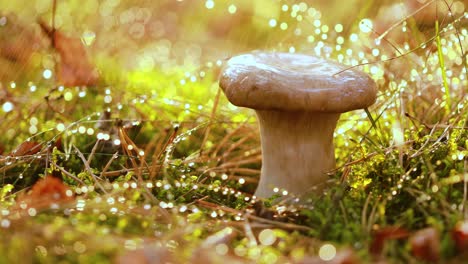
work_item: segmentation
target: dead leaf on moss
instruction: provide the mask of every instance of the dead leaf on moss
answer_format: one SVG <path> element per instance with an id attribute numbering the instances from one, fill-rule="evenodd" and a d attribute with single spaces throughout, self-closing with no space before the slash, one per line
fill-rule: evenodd
<path id="1" fill-rule="evenodd" d="M 36 154 L 42 151 L 43 149 L 43 144 L 40 143 L 35 141 L 24 141 L 9 154 L 10 156 L 15 157 L 28 156 Z M 63 149 L 61 137 L 59 137 L 51 146 L 49 149 L 50 151 L 55 146 L 58 150 L 63 151 Z M 0 154 L 2 154 L 3 148 L 2 150 L 2 146 L 0 146 Z"/>
<path id="2" fill-rule="evenodd" d="M 24 141 L 14 150 L 10 153 L 10 156 L 15 157 L 26 156 L 33 155 L 41 151 L 42 147 L 42 146 L 39 142 L 31 141 Z"/>
<path id="3" fill-rule="evenodd" d="M 380 256 L 383 252 L 384 246 L 386 241 L 388 240 L 392 240 L 406 238 L 409 236 L 409 232 L 405 229 L 401 227 L 393 226 L 387 226 L 389 227 L 384 227 L 374 231 L 372 241 L 370 245 L 369 251 L 372 255 L 376 256 Z"/>
<path id="4" fill-rule="evenodd" d="M 440 258 L 440 239 L 438 231 L 435 228 L 432 227 L 419 230 L 412 235 L 409 240 L 411 247 L 412 254 L 418 258 L 432 263 L 437 262 Z"/>
<path id="5" fill-rule="evenodd" d="M 74 198 L 73 193 L 70 188 L 63 183 L 62 180 L 52 176 L 47 176 L 42 179 L 38 180 L 32 187 L 31 191 L 26 194 L 21 196 L 18 200 L 18 204 L 27 204 L 26 208 L 44 209 L 49 208 L 54 205 L 56 205 L 72 201 Z"/>
<path id="6" fill-rule="evenodd" d="M 52 47 L 58 52 L 60 59 L 56 65 L 56 70 L 57 80 L 61 85 L 70 86 L 92 86 L 97 84 L 99 77 L 98 71 L 90 61 L 85 47 L 80 38 L 69 37 L 57 30 L 52 30 L 44 21 L 39 21 L 40 26 L 52 42 Z"/>
<path id="7" fill-rule="evenodd" d="M 457 223 L 454 228 L 452 232 L 452 237 L 455 242 L 458 251 L 462 253 L 463 252 L 468 252 L 468 220 L 462 220 Z"/>

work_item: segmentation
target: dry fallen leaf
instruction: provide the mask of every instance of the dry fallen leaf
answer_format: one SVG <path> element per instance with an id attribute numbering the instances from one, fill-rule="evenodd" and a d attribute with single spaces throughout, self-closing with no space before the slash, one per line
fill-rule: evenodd
<path id="1" fill-rule="evenodd" d="M 35 183 L 32 188 L 30 192 L 20 197 L 17 204 L 26 204 L 28 208 L 42 209 L 49 208 L 53 205 L 64 203 L 71 201 L 74 199 L 73 193 L 68 186 L 67 186 L 58 178 L 51 176 L 46 176 Z"/>
<path id="2" fill-rule="evenodd" d="M 468 252 L 468 220 L 462 220 L 457 223 L 452 232 L 452 237 L 455 242 L 457 248 L 459 252 L 463 253 L 464 252 Z"/>
<path id="3" fill-rule="evenodd" d="M 22 156 L 33 155 L 41 151 L 42 147 L 43 146 L 39 143 L 34 141 L 24 141 L 14 150 L 10 153 L 10 156 L 17 157 Z"/>
<path id="4" fill-rule="evenodd" d="M 373 233 L 373 237 L 369 250 L 372 255 L 377 256 L 381 256 L 382 253 L 384 248 L 385 242 L 388 240 L 392 240 L 405 238 L 409 235 L 408 231 L 401 227 L 393 226 L 387 226 L 389 227 L 384 227 L 377 230 Z"/>
<path id="5" fill-rule="evenodd" d="M 36 154 L 42 151 L 44 145 L 40 143 L 35 141 L 24 141 L 10 153 L 8 154 L 13 157 L 27 156 Z M 52 147 L 56 147 L 59 150 L 63 151 L 62 142 L 61 138 L 58 138 L 52 146 Z M 2 154 L 2 149 L 0 145 L 0 154 Z"/>
<path id="6" fill-rule="evenodd" d="M 412 235 L 409 240 L 411 247 L 412 254 L 420 259 L 431 262 L 432 263 L 437 262 L 440 258 L 440 239 L 438 231 L 435 228 L 432 227 L 419 230 Z"/>
<path id="7" fill-rule="evenodd" d="M 52 30 L 45 22 L 41 21 L 39 23 L 44 32 L 46 33 L 52 42 L 53 48 L 58 52 L 60 59 L 56 65 L 56 69 L 57 81 L 61 84 L 67 86 L 91 86 L 97 84 L 99 77 L 98 71 L 90 61 L 85 47 L 79 38 L 69 37 L 65 35 L 61 32 L 56 30 Z"/>

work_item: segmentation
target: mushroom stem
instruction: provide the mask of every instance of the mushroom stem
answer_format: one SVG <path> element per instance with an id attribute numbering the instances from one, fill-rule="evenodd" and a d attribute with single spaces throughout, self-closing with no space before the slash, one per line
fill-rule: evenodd
<path id="1" fill-rule="evenodd" d="M 266 110 L 256 110 L 260 127 L 262 151 L 262 167 L 260 180 L 255 195 L 261 198 L 267 198 L 274 194 L 273 188 L 277 187 L 281 190 L 285 189 L 290 193 L 300 195 L 305 193 L 314 187 L 322 190 L 328 177 L 326 173 L 335 167 L 335 159 L 333 143 L 333 135 L 340 113 L 296 112 Z"/>

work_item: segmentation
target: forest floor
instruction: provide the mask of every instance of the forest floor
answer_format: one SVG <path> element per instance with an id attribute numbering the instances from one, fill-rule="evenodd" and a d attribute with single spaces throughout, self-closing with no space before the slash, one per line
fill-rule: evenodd
<path id="1" fill-rule="evenodd" d="M 464 1 L 374 1 L 314 1 L 317 6 L 294 0 L 224 1 L 165 1 L 71 0 L 66 2 L 18 0 L 0 4 L 0 257 L 0 263 L 435 263 L 465 263 L 468 259 L 468 135 L 467 128 L 468 54 L 468 3 Z M 253 50 L 263 50 L 310 54 L 331 59 L 368 73 L 378 85 L 377 102 L 369 108 L 342 114 L 334 134 L 336 169 L 329 173 L 329 187 L 322 192 L 299 197 L 279 188 L 276 196 L 261 200 L 253 196 L 261 170 L 260 138 L 254 112 L 228 103 L 218 84 L 219 71 L 229 57 Z M 342 10 L 357 10 L 352 15 Z"/>

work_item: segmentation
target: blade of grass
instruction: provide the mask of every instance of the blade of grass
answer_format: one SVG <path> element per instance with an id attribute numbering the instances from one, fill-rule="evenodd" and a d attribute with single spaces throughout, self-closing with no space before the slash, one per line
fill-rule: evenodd
<path id="1" fill-rule="evenodd" d="M 445 107 L 448 115 L 450 113 L 451 109 L 451 102 L 450 93 L 446 72 L 444 59 L 442 50 L 442 46 L 439 31 L 439 23 L 437 19 L 435 23 L 436 37 L 436 42 L 439 61 L 442 77 L 443 86 L 445 91 Z"/>
<path id="2" fill-rule="evenodd" d="M 373 128 L 376 130 L 377 130 L 377 127 L 376 123 L 368 109 L 369 108 L 365 108 L 364 110 L 371 123 Z"/>
<path id="3" fill-rule="evenodd" d="M 367 116 L 370 121 L 372 126 L 371 129 L 373 128 L 376 132 L 376 135 L 379 142 L 381 146 L 384 146 L 384 141 L 382 138 L 381 134 L 378 129 L 376 120 L 372 117 L 372 115 L 368 109 L 369 108 L 366 108 L 364 109 Z M 368 136 L 366 132 L 366 135 L 363 136 L 363 140 L 365 139 L 372 143 L 372 144 L 376 146 L 377 150 L 381 149 L 379 145 Z"/>
<path id="4" fill-rule="evenodd" d="M 172 145 L 177 135 L 179 128 L 177 124 L 175 127 L 174 125 L 173 131 L 169 138 L 165 143 L 163 147 L 159 149 L 159 153 L 157 155 L 153 156 L 151 169 L 150 170 L 150 179 L 152 179 L 158 175 L 160 171 L 163 166 L 164 162 L 163 160 L 162 162 L 163 164 L 162 164 L 158 166 L 158 162 L 167 150 L 170 145 Z"/>

